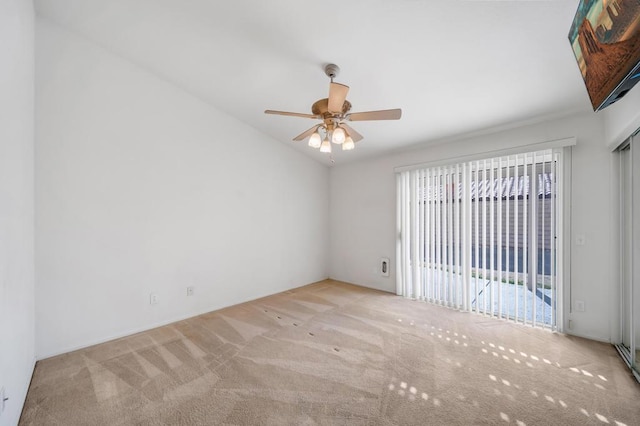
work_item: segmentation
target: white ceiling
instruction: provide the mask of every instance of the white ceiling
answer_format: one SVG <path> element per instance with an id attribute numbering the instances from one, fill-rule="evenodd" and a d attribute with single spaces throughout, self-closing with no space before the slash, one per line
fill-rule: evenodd
<path id="1" fill-rule="evenodd" d="M 232 115 L 243 122 L 328 164 L 328 156 L 290 139 L 315 124 L 310 119 L 264 115 L 263 110 L 271 109 L 310 113 L 311 103 L 328 95 L 328 81 L 322 66 L 332 61 L 343 69 L 336 81 L 350 86 L 349 100 L 354 112 L 402 107 L 404 115 L 400 121 L 360 122 L 351 125 L 366 137 L 350 153 L 334 149 L 334 159 L 339 163 L 418 145 L 427 144 L 466 133 L 528 121 L 590 110 L 590 103 L 566 36 L 579 0 L 536 1 L 328 0 L 323 1 L 281 0 L 35 0 L 38 14 L 75 32 Z"/>

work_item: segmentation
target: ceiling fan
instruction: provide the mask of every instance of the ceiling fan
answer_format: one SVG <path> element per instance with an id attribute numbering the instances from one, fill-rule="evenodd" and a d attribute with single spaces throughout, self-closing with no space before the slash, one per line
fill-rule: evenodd
<path id="1" fill-rule="evenodd" d="M 364 137 L 345 122 L 350 121 L 396 120 L 401 118 L 402 109 L 393 109 L 350 113 L 351 104 L 346 98 L 350 87 L 333 81 L 340 71 L 339 67 L 334 64 L 327 64 L 324 69 L 325 73 L 331 80 L 329 91 L 329 97 L 316 101 L 311 108 L 312 114 L 290 112 L 270 110 L 265 110 L 265 114 L 273 114 L 323 120 L 322 123 L 316 125 L 292 139 L 299 142 L 309 136 L 309 147 L 319 148 L 321 152 L 331 153 L 331 142 L 342 146 L 342 150 L 353 150 L 356 143 Z M 321 136 L 321 130 L 325 136 L 323 140 Z"/>

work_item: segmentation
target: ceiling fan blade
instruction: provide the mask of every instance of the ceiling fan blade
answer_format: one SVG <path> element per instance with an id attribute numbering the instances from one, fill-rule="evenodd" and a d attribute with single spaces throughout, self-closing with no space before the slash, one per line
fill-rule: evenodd
<path id="1" fill-rule="evenodd" d="M 343 122 L 344 123 L 340 123 L 340 125 L 347 133 L 352 139 L 355 143 L 363 139 L 363 136 L 350 126 Z"/>
<path id="2" fill-rule="evenodd" d="M 290 116 L 306 118 L 317 119 L 323 118 L 321 116 L 309 114 L 290 112 L 271 110 L 265 110 L 265 114 L 270 114 L 279 115 Z"/>
<path id="3" fill-rule="evenodd" d="M 402 113 L 401 109 L 392 109 L 388 110 L 383 110 L 353 113 L 347 115 L 346 119 L 350 121 L 362 121 L 385 120 L 396 120 L 401 118 Z"/>
<path id="4" fill-rule="evenodd" d="M 341 113 L 343 109 L 344 102 L 345 102 L 347 94 L 349 90 L 349 86 L 344 85 L 337 83 L 330 83 L 330 88 L 328 102 L 328 111 L 335 113 Z"/>
<path id="5" fill-rule="evenodd" d="M 316 125 L 297 136 L 293 138 L 293 141 L 300 141 L 304 139 L 312 134 L 318 130 L 318 128 L 322 125 Z"/>

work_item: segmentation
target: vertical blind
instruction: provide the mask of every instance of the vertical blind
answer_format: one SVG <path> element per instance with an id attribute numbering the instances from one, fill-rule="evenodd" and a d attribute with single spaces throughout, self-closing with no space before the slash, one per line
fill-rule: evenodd
<path id="1" fill-rule="evenodd" d="M 534 152 L 397 173 L 397 293 L 404 296 L 478 313 L 551 328 L 556 328 L 557 263 L 558 195 L 557 168 L 560 152 L 552 150 Z"/>

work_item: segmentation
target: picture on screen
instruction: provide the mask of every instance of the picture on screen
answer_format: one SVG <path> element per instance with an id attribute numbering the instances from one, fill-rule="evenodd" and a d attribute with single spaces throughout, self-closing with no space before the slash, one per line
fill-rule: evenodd
<path id="1" fill-rule="evenodd" d="M 624 82 L 632 78 L 639 79 L 635 73 L 640 63 L 640 0 L 581 0 L 570 30 L 569 38 L 594 110 L 602 109 L 625 94 L 616 92 Z M 627 84 L 626 91 L 631 87 Z"/>

